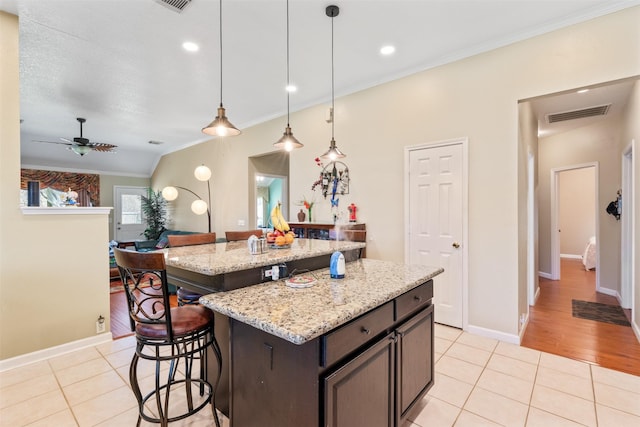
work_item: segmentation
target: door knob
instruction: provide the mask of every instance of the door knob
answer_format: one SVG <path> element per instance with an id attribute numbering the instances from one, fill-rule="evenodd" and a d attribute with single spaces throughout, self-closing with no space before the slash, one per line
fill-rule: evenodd
<path id="1" fill-rule="evenodd" d="M 454 242 L 452 245 L 453 247 L 457 249 L 458 247 L 459 249 L 460 245 L 458 242 Z"/>

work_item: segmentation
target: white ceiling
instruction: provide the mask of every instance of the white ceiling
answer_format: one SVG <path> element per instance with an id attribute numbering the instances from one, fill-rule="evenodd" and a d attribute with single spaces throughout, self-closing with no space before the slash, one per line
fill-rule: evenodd
<path id="1" fill-rule="evenodd" d="M 22 165 L 129 175 L 149 176 L 161 155 L 210 139 L 199 131 L 214 118 L 220 99 L 219 17 L 217 1 L 195 0 L 179 14 L 151 0 L 0 0 L 0 9 L 20 16 L 21 149 Z M 331 100 L 331 19 L 325 15 L 325 6 L 336 3 L 341 9 L 335 20 L 335 89 L 337 97 L 464 57 L 611 12 L 640 4 L 640 1 L 568 0 L 440 0 L 360 0 L 338 1 L 290 0 L 291 80 L 299 89 L 291 97 L 291 111 Z M 286 114 L 286 4 L 285 0 L 223 1 L 223 99 L 229 119 L 240 129 Z M 118 145 L 117 153 L 91 152 L 81 158 L 61 145 L 32 142 L 80 136 L 76 117 L 85 117 L 84 136 L 92 141 Z M 187 53 L 180 45 L 188 39 L 201 45 L 198 53 Z M 397 52 L 388 58 L 377 53 L 383 44 L 395 44 Z M 149 145 L 149 140 L 162 141 L 163 145 Z"/>

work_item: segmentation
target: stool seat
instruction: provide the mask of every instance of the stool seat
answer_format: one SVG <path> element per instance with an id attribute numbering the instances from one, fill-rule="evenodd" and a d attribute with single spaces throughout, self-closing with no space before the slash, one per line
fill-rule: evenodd
<path id="1" fill-rule="evenodd" d="M 174 337 L 177 338 L 202 331 L 209 328 L 214 319 L 214 315 L 212 311 L 200 305 L 186 305 L 184 306 L 171 308 L 171 321 Z M 166 326 L 164 324 L 144 323 L 137 323 L 135 330 L 136 334 L 142 337 L 156 339 L 168 339 Z"/>
<path id="2" fill-rule="evenodd" d="M 203 295 L 184 288 L 180 287 L 177 291 L 176 295 L 177 295 L 178 304 L 180 305 L 199 304 L 199 298 Z"/>

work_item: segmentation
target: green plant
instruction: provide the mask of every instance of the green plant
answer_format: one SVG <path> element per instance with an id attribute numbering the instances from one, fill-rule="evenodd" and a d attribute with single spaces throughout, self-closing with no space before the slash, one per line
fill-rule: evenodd
<path id="1" fill-rule="evenodd" d="M 166 229 L 165 226 L 167 219 L 167 203 L 160 190 L 155 192 L 149 187 L 147 196 L 142 196 L 142 211 L 146 221 L 147 227 L 143 233 L 148 240 L 157 240 L 162 232 Z"/>

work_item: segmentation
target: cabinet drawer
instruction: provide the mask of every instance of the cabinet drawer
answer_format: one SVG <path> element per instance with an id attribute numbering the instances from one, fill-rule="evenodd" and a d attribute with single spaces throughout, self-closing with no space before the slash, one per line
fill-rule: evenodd
<path id="1" fill-rule="evenodd" d="M 395 321 L 399 320 L 425 306 L 428 305 L 433 297 L 433 280 L 429 280 L 423 284 L 401 295 L 395 299 Z"/>
<path id="2" fill-rule="evenodd" d="M 320 362 L 322 367 L 326 367 L 332 364 L 366 343 L 388 328 L 393 324 L 393 302 L 391 301 L 363 315 L 334 331 L 322 337 L 321 358 Z"/>

